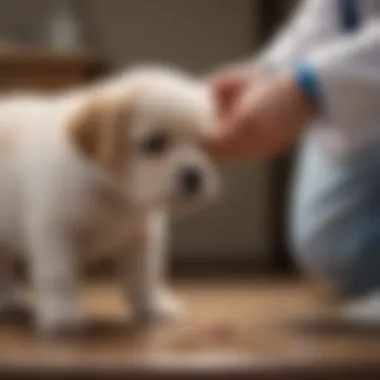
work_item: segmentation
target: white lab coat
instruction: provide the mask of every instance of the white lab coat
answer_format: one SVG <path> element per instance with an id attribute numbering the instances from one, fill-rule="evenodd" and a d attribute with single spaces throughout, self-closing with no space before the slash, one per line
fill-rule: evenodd
<path id="1" fill-rule="evenodd" d="M 340 0 L 305 0 L 287 25 L 283 28 L 270 46 L 259 59 L 259 63 L 275 73 L 294 69 L 299 62 L 306 62 L 314 71 L 321 95 L 321 121 L 314 126 L 321 131 L 325 145 L 336 158 L 343 158 L 376 142 L 380 143 L 380 0 L 355 0 L 360 21 L 359 28 L 349 33 L 342 24 L 342 9 Z"/>

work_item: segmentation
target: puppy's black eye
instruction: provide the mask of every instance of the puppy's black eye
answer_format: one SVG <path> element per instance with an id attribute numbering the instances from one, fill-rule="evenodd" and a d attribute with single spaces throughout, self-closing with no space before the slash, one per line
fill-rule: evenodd
<path id="1" fill-rule="evenodd" d="M 167 134 L 161 132 L 150 136 L 143 142 L 142 150 L 147 154 L 154 155 L 158 155 L 163 153 L 167 150 L 169 143 L 169 139 L 167 135 Z"/>

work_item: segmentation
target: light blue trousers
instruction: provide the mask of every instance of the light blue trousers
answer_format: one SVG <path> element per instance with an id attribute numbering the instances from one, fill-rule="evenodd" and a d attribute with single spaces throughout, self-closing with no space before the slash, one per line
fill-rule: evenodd
<path id="1" fill-rule="evenodd" d="M 344 163 L 335 163 L 329 159 L 322 145 L 321 137 L 315 129 L 306 136 L 301 147 L 295 171 L 290 211 L 289 235 L 296 261 L 307 275 L 325 279 L 339 288 L 346 297 L 352 298 L 362 296 L 380 287 L 380 145 L 356 156 L 352 161 Z"/>

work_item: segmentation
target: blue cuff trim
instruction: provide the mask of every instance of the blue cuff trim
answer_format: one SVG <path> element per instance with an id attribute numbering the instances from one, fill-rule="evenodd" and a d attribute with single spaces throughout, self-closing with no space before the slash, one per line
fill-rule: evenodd
<path id="1" fill-rule="evenodd" d="M 321 104 L 322 96 L 317 77 L 316 73 L 313 67 L 308 64 L 304 63 L 297 66 L 295 72 L 296 79 L 301 89 L 305 95 L 315 106 L 319 106 Z"/>

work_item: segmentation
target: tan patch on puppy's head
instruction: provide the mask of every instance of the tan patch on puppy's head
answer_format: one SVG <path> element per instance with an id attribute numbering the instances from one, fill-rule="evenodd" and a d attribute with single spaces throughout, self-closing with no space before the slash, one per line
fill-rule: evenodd
<path id="1" fill-rule="evenodd" d="M 127 135 L 125 132 L 129 122 L 129 116 L 131 103 L 129 98 L 125 98 L 118 100 L 110 100 L 96 99 L 92 100 L 79 111 L 75 116 L 69 127 L 69 132 L 71 140 L 78 151 L 94 163 L 107 170 L 115 174 L 120 170 L 125 158 L 127 151 Z"/>

